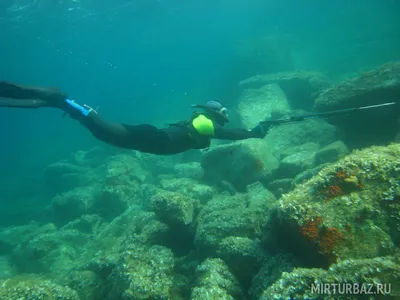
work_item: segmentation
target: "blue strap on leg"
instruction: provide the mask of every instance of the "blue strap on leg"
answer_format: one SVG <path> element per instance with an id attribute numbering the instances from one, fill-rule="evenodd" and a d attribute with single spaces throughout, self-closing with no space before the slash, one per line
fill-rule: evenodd
<path id="1" fill-rule="evenodd" d="M 89 116 L 87 115 L 89 114 L 91 110 L 89 110 L 73 101 L 74 100 L 67 99 L 65 100 L 67 104 L 81 113 L 85 116 Z"/>

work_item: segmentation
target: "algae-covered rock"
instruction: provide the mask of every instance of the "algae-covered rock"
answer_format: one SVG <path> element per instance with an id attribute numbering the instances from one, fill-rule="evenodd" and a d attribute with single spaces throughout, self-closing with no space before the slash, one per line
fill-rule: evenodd
<path id="1" fill-rule="evenodd" d="M 103 286 L 104 280 L 97 274 L 91 271 L 83 270 L 85 271 L 74 271 L 76 270 L 70 272 L 63 282 L 67 283 L 69 287 L 76 291 L 80 298 L 86 300 L 95 300 L 100 299 L 103 291 Z"/>
<path id="2" fill-rule="evenodd" d="M 198 162 L 188 162 L 190 163 L 185 163 L 177 164 L 174 168 L 174 172 L 178 178 L 188 178 L 196 180 L 200 180 L 202 179 L 204 175 L 204 171 L 201 166 L 202 165 Z"/>
<path id="3" fill-rule="evenodd" d="M 253 240 L 245 237 L 235 237 L 231 236 L 223 239 L 218 246 L 217 255 L 224 260 L 230 270 L 240 282 L 242 286 L 246 287 L 246 289 L 250 286 L 252 278 L 258 271 L 262 264 L 262 262 L 265 258 L 266 254 L 263 250 L 260 242 L 257 238 Z"/>
<path id="4" fill-rule="evenodd" d="M 135 183 L 136 184 L 113 184 L 107 183 L 102 186 L 98 185 L 94 185 L 75 189 L 62 194 L 57 194 L 52 200 L 51 207 L 52 218 L 55 224 L 62 226 L 72 221 L 77 220 L 84 215 L 91 214 L 96 214 L 107 220 L 111 220 L 122 213 L 129 205 L 137 203 L 142 203 L 142 196 L 133 193 L 140 190 L 139 184 Z"/>
<path id="5" fill-rule="evenodd" d="M 270 129 L 265 139 L 269 144 L 271 149 L 276 156 L 280 157 L 280 153 L 283 153 L 283 157 L 297 152 L 290 151 L 290 148 L 297 147 L 292 150 L 315 152 L 315 148 L 309 144 L 307 147 L 303 145 L 310 143 L 317 144 L 318 148 L 323 147 L 337 140 L 337 129 L 323 120 L 308 120 L 310 121 L 299 122 L 295 124 L 291 124 L 276 126 Z M 299 148 L 304 146 L 304 150 Z"/>
<path id="6" fill-rule="evenodd" d="M 138 246 L 124 252 L 116 267 L 109 276 L 107 280 L 110 287 L 109 299 L 139 300 L 140 299 L 171 299 L 170 293 L 173 282 L 173 276 L 174 258 L 172 252 L 167 248 L 159 246 L 153 246 L 147 249 L 143 247 Z"/>
<path id="7" fill-rule="evenodd" d="M 214 147 L 204 154 L 201 162 L 205 172 L 205 176 L 207 179 L 217 183 L 225 180 L 231 183 L 238 189 L 242 189 L 247 185 L 262 180 L 267 180 L 273 176 L 279 166 L 279 162 L 276 157 L 272 154 L 268 143 L 261 139 L 251 139 Z"/>
<path id="8" fill-rule="evenodd" d="M 224 261 L 218 258 L 208 258 L 196 268 L 196 274 L 197 280 L 192 290 L 190 300 L 220 299 L 223 300 L 244 299 L 239 283 L 235 277 L 231 273 Z"/>
<path id="9" fill-rule="evenodd" d="M 281 160 L 278 172 L 277 171 L 277 176 L 283 178 L 292 178 L 304 171 L 313 167 L 315 163 L 315 153 L 306 151 L 303 151 L 287 156 Z"/>
<path id="10" fill-rule="evenodd" d="M 324 147 L 317 152 L 315 157 L 317 165 L 328 163 L 335 162 L 342 158 L 346 155 L 349 154 L 349 150 L 345 144 L 341 141 L 337 141 L 335 142 L 330 144 Z"/>
<path id="11" fill-rule="evenodd" d="M 328 88 L 331 84 L 329 79 L 321 73 L 306 71 L 288 71 L 290 72 L 285 72 L 263 75 L 258 75 L 242 81 L 240 82 L 240 86 L 244 88 L 257 87 L 270 83 L 277 83 L 285 93 L 292 108 L 299 109 L 304 109 L 308 110 L 313 107 L 315 100 L 322 91 Z"/>
<path id="12" fill-rule="evenodd" d="M 267 256 L 264 260 L 262 265 L 258 272 L 252 279 L 251 285 L 248 291 L 249 296 L 252 297 L 249 299 L 260 299 L 260 297 L 265 291 L 269 287 L 276 281 L 280 278 L 283 272 L 290 272 L 293 270 L 295 262 L 292 256 L 288 254 L 279 254 L 274 256 Z"/>
<path id="13" fill-rule="evenodd" d="M 252 239 L 260 236 L 262 227 L 265 222 L 265 216 L 268 199 L 266 199 L 266 203 L 255 201 L 253 203 L 249 196 L 239 194 L 234 196 L 216 196 L 206 204 L 200 212 L 197 221 L 195 240 L 195 245 L 205 254 L 213 255 L 222 239 L 232 236 L 241 237 L 246 237 Z"/>
<path id="14" fill-rule="evenodd" d="M 1 281 L 0 282 L 0 299 L 9 300 L 22 300 L 20 299 L 29 300 L 51 300 L 55 299 L 62 300 L 80 300 L 80 298 L 77 293 L 77 292 L 66 286 L 62 286 L 54 283 L 48 280 L 41 280 L 33 277 L 29 277 L 17 276 Z"/>
<path id="15" fill-rule="evenodd" d="M 45 179 L 48 190 L 54 193 L 60 193 L 68 191 L 78 187 L 86 186 L 94 182 L 95 178 L 95 174 L 91 170 L 91 169 L 69 163 L 65 161 L 61 161 L 49 165 L 45 171 Z"/>
<path id="16" fill-rule="evenodd" d="M 87 150 L 80 150 L 73 153 L 71 158 L 70 160 L 75 164 L 82 167 L 88 167 L 95 168 L 103 164 L 106 159 L 108 158 L 107 155 L 108 155 L 107 151 L 103 148 L 97 146 Z"/>
<path id="17" fill-rule="evenodd" d="M 400 264 L 399 257 L 391 256 L 387 257 L 378 257 L 373 259 L 345 260 L 337 264 L 331 266 L 329 270 L 317 269 L 310 269 L 298 268 L 291 272 L 284 272 L 279 280 L 265 290 L 260 299 L 329 299 L 361 299 L 370 299 L 371 295 L 375 295 L 373 299 L 385 299 L 388 297 L 400 297 L 400 285 L 398 279 L 400 275 Z"/>
<path id="18" fill-rule="evenodd" d="M 328 166 L 328 164 L 323 164 L 307 170 L 297 175 L 292 182 L 292 186 L 295 186 L 301 184 L 305 182 L 313 177 L 318 174 L 319 171 Z"/>
<path id="19" fill-rule="evenodd" d="M 289 110 L 289 106 L 285 94 L 277 84 L 269 84 L 256 89 L 245 89 L 240 97 L 237 111 L 245 128 L 253 128 L 262 120 L 270 119 L 274 113 L 283 113 Z"/>
<path id="20" fill-rule="evenodd" d="M 298 146 L 291 147 L 284 149 L 279 153 L 280 159 L 282 159 L 288 156 L 299 153 L 299 152 L 316 153 L 317 153 L 320 148 L 319 144 L 315 142 L 306 142 L 306 143 L 298 145 Z"/>
<path id="21" fill-rule="evenodd" d="M 60 225 L 64 225 L 71 221 L 78 219 L 89 211 L 93 204 L 95 200 L 98 193 L 98 187 L 94 186 L 86 187 L 77 188 L 73 190 L 57 195 L 52 199 L 51 206 L 52 219 L 53 219 L 55 224 Z"/>
<path id="22" fill-rule="evenodd" d="M 247 208 L 257 210 L 255 209 L 263 210 L 267 210 L 276 200 L 276 199 L 272 192 L 265 188 L 261 183 L 257 182 L 248 186 L 247 189 L 245 196 L 246 196 L 247 204 Z"/>
<path id="23" fill-rule="evenodd" d="M 394 101 L 394 102 L 398 101 L 398 96 L 400 92 L 400 62 L 394 62 L 385 64 L 375 69 L 364 72 L 358 77 L 349 79 L 330 88 L 321 93 L 315 103 L 315 108 L 319 111 L 326 111 L 370 105 Z"/>
<path id="24" fill-rule="evenodd" d="M 89 236 L 76 230 L 64 230 L 48 233 L 42 233 L 37 235 L 26 242 L 19 244 L 15 247 L 11 256 L 13 263 L 19 272 L 31 272 L 35 273 L 44 272 L 62 272 L 70 269 L 77 255 L 77 249 L 85 245 L 88 240 Z"/>
<path id="25" fill-rule="evenodd" d="M 40 224 L 35 222 L 31 222 L 31 223 L 27 225 L 7 227 L 0 231 L 0 246 L 1 254 L 6 254 L 6 255 L 10 254 L 15 247 L 19 244 L 29 242 L 31 239 L 40 234 L 52 233 L 56 231 L 57 229 L 55 225 L 50 223 L 45 225 Z"/>
<path id="26" fill-rule="evenodd" d="M 84 248 L 82 248 L 77 259 L 76 265 L 80 267 L 79 269 L 91 270 L 105 279 L 116 266 L 120 258 L 122 253 L 137 245 L 156 244 L 163 244 L 165 240 L 169 239 L 170 235 L 168 229 L 165 224 L 160 223 L 153 212 L 144 212 L 140 206 L 131 206 L 119 216 L 112 220 L 109 224 L 105 224 L 102 229 L 98 234 L 88 241 Z"/>
<path id="27" fill-rule="evenodd" d="M 266 234 L 266 246 L 275 251 L 281 247 L 287 249 L 312 266 L 326 266 L 333 263 L 338 259 L 350 259 L 373 258 L 378 256 L 389 255 L 400 245 L 400 235 L 398 230 L 400 206 L 398 202 L 400 195 L 400 144 L 394 144 L 387 147 L 372 147 L 361 151 L 357 151 L 338 162 L 323 169 L 314 177 L 305 183 L 297 186 L 295 190 L 283 195 L 270 215 L 269 230 Z"/>
<path id="28" fill-rule="evenodd" d="M 80 218 L 70 222 L 61 228 L 61 230 L 77 230 L 84 233 L 91 234 L 97 234 L 101 231 L 103 226 L 102 225 L 104 224 L 102 218 L 98 215 L 84 215 L 80 217 Z"/>
<path id="29" fill-rule="evenodd" d="M 183 226 L 191 224 L 193 220 L 195 205 L 194 201 L 190 198 L 180 193 L 160 190 L 157 194 L 153 196 L 151 200 L 152 204 L 152 209 L 155 213 L 158 218 L 163 222 L 167 224 L 176 225 L 181 225 Z"/>
<path id="30" fill-rule="evenodd" d="M 160 181 L 160 184 L 163 189 L 183 194 L 191 198 L 198 200 L 202 202 L 206 202 L 211 199 L 215 191 L 213 188 L 207 185 L 199 183 L 191 179 L 187 178 L 173 178 L 171 179 L 165 179 Z"/>
<path id="31" fill-rule="evenodd" d="M 0 256 L 0 280 L 9 278 L 13 276 L 17 273 L 14 266 L 13 265 L 10 258 L 7 256 Z"/>
<path id="32" fill-rule="evenodd" d="M 315 103 L 315 108 L 322 112 L 343 109 L 360 107 L 385 103 L 395 102 L 399 103 L 400 85 L 400 61 L 383 65 L 373 70 L 362 73 L 359 77 L 353 78 L 345 81 L 324 91 L 318 98 Z M 350 148 L 356 148 L 386 144 L 394 140 L 397 132 L 397 122 L 400 110 L 400 104 L 390 106 L 372 109 L 364 110 L 345 116 L 330 119 L 330 122 L 341 128 L 344 135 L 343 140 Z"/>
<path id="33" fill-rule="evenodd" d="M 267 186 L 270 191 L 277 197 L 280 197 L 282 194 L 287 192 L 291 190 L 292 189 L 292 185 L 293 179 L 291 178 L 280 178 L 282 179 L 277 179 L 270 182 L 269 182 Z"/>
<path id="34" fill-rule="evenodd" d="M 137 157 L 125 154 L 119 154 L 112 157 L 107 161 L 106 166 L 106 183 L 109 185 L 117 185 L 128 181 L 131 183 L 135 182 L 138 183 L 143 183 L 150 174 L 146 168 L 144 163 Z"/>

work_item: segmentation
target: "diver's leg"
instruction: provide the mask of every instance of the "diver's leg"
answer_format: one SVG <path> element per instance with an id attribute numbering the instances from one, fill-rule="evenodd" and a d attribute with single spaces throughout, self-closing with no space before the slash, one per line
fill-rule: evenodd
<path id="1" fill-rule="evenodd" d="M 104 120 L 93 110 L 82 107 L 82 109 L 76 110 L 73 112 L 69 111 L 70 116 L 77 120 L 91 132 L 94 137 L 104 142 L 118 147 L 135 150 L 148 153 L 161 154 L 169 148 L 170 139 L 167 133 L 149 124 L 133 125 L 129 125 L 118 123 L 109 123 Z"/>
<path id="2" fill-rule="evenodd" d="M 7 82 L 0 81 L 0 106 L 22 108 L 54 107 L 62 109 L 64 112 L 80 122 L 84 126 L 98 139 L 104 142 L 118 147 L 132 149 L 150 153 L 163 154 L 163 149 L 167 149 L 170 142 L 169 136 L 163 131 L 151 125 L 134 125 L 134 126 L 116 123 L 115 124 L 104 121 L 93 109 L 85 105 L 81 105 L 69 99 L 67 95 L 56 89 L 51 88 L 31 87 L 22 86 Z"/>
<path id="3" fill-rule="evenodd" d="M 34 87 L 18 85 L 17 84 L 5 81 L 0 81 L 0 97 L 9 99 L 1 99 L 0 106 L 17 107 L 23 107 L 23 103 L 26 103 L 27 107 L 43 107 L 41 106 L 58 107 L 64 104 L 64 100 L 69 96 L 56 88 L 42 87 Z M 20 100 L 37 100 L 36 104 L 32 101 L 17 101 Z"/>

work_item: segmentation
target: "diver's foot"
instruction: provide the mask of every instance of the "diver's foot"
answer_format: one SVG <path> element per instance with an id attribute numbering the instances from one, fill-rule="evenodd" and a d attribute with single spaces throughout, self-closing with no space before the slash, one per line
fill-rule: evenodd
<path id="1" fill-rule="evenodd" d="M 66 98 L 67 100 L 68 95 L 56 88 L 40 87 L 32 87 L 19 85 L 12 83 L 4 81 L 0 81 L 0 97 L 14 99 L 32 99 L 37 100 L 40 106 L 54 107 L 64 109 L 66 104 L 65 103 Z"/>

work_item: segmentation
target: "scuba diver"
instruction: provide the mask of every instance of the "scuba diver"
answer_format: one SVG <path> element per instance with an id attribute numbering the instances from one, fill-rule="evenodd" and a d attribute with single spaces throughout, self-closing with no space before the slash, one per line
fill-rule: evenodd
<path id="1" fill-rule="evenodd" d="M 251 130 L 243 129 L 230 129 L 223 127 L 229 122 L 228 111 L 219 101 L 209 101 L 204 104 L 195 105 L 191 107 L 203 109 L 203 112 L 195 111 L 190 120 L 170 124 L 164 128 L 157 128 L 151 124 L 130 125 L 118 123 L 114 124 L 104 121 L 95 110 L 86 105 L 81 105 L 69 98 L 67 94 L 55 88 L 21 86 L 10 82 L 0 81 L 0 107 L 29 108 L 51 107 L 61 109 L 72 118 L 77 120 L 91 132 L 94 137 L 106 143 L 122 148 L 137 150 L 141 152 L 161 155 L 176 154 L 192 149 L 205 149 L 209 147 L 212 138 L 226 140 L 239 140 L 251 138 L 264 138 L 267 132 L 266 128 L 261 123 Z"/>

